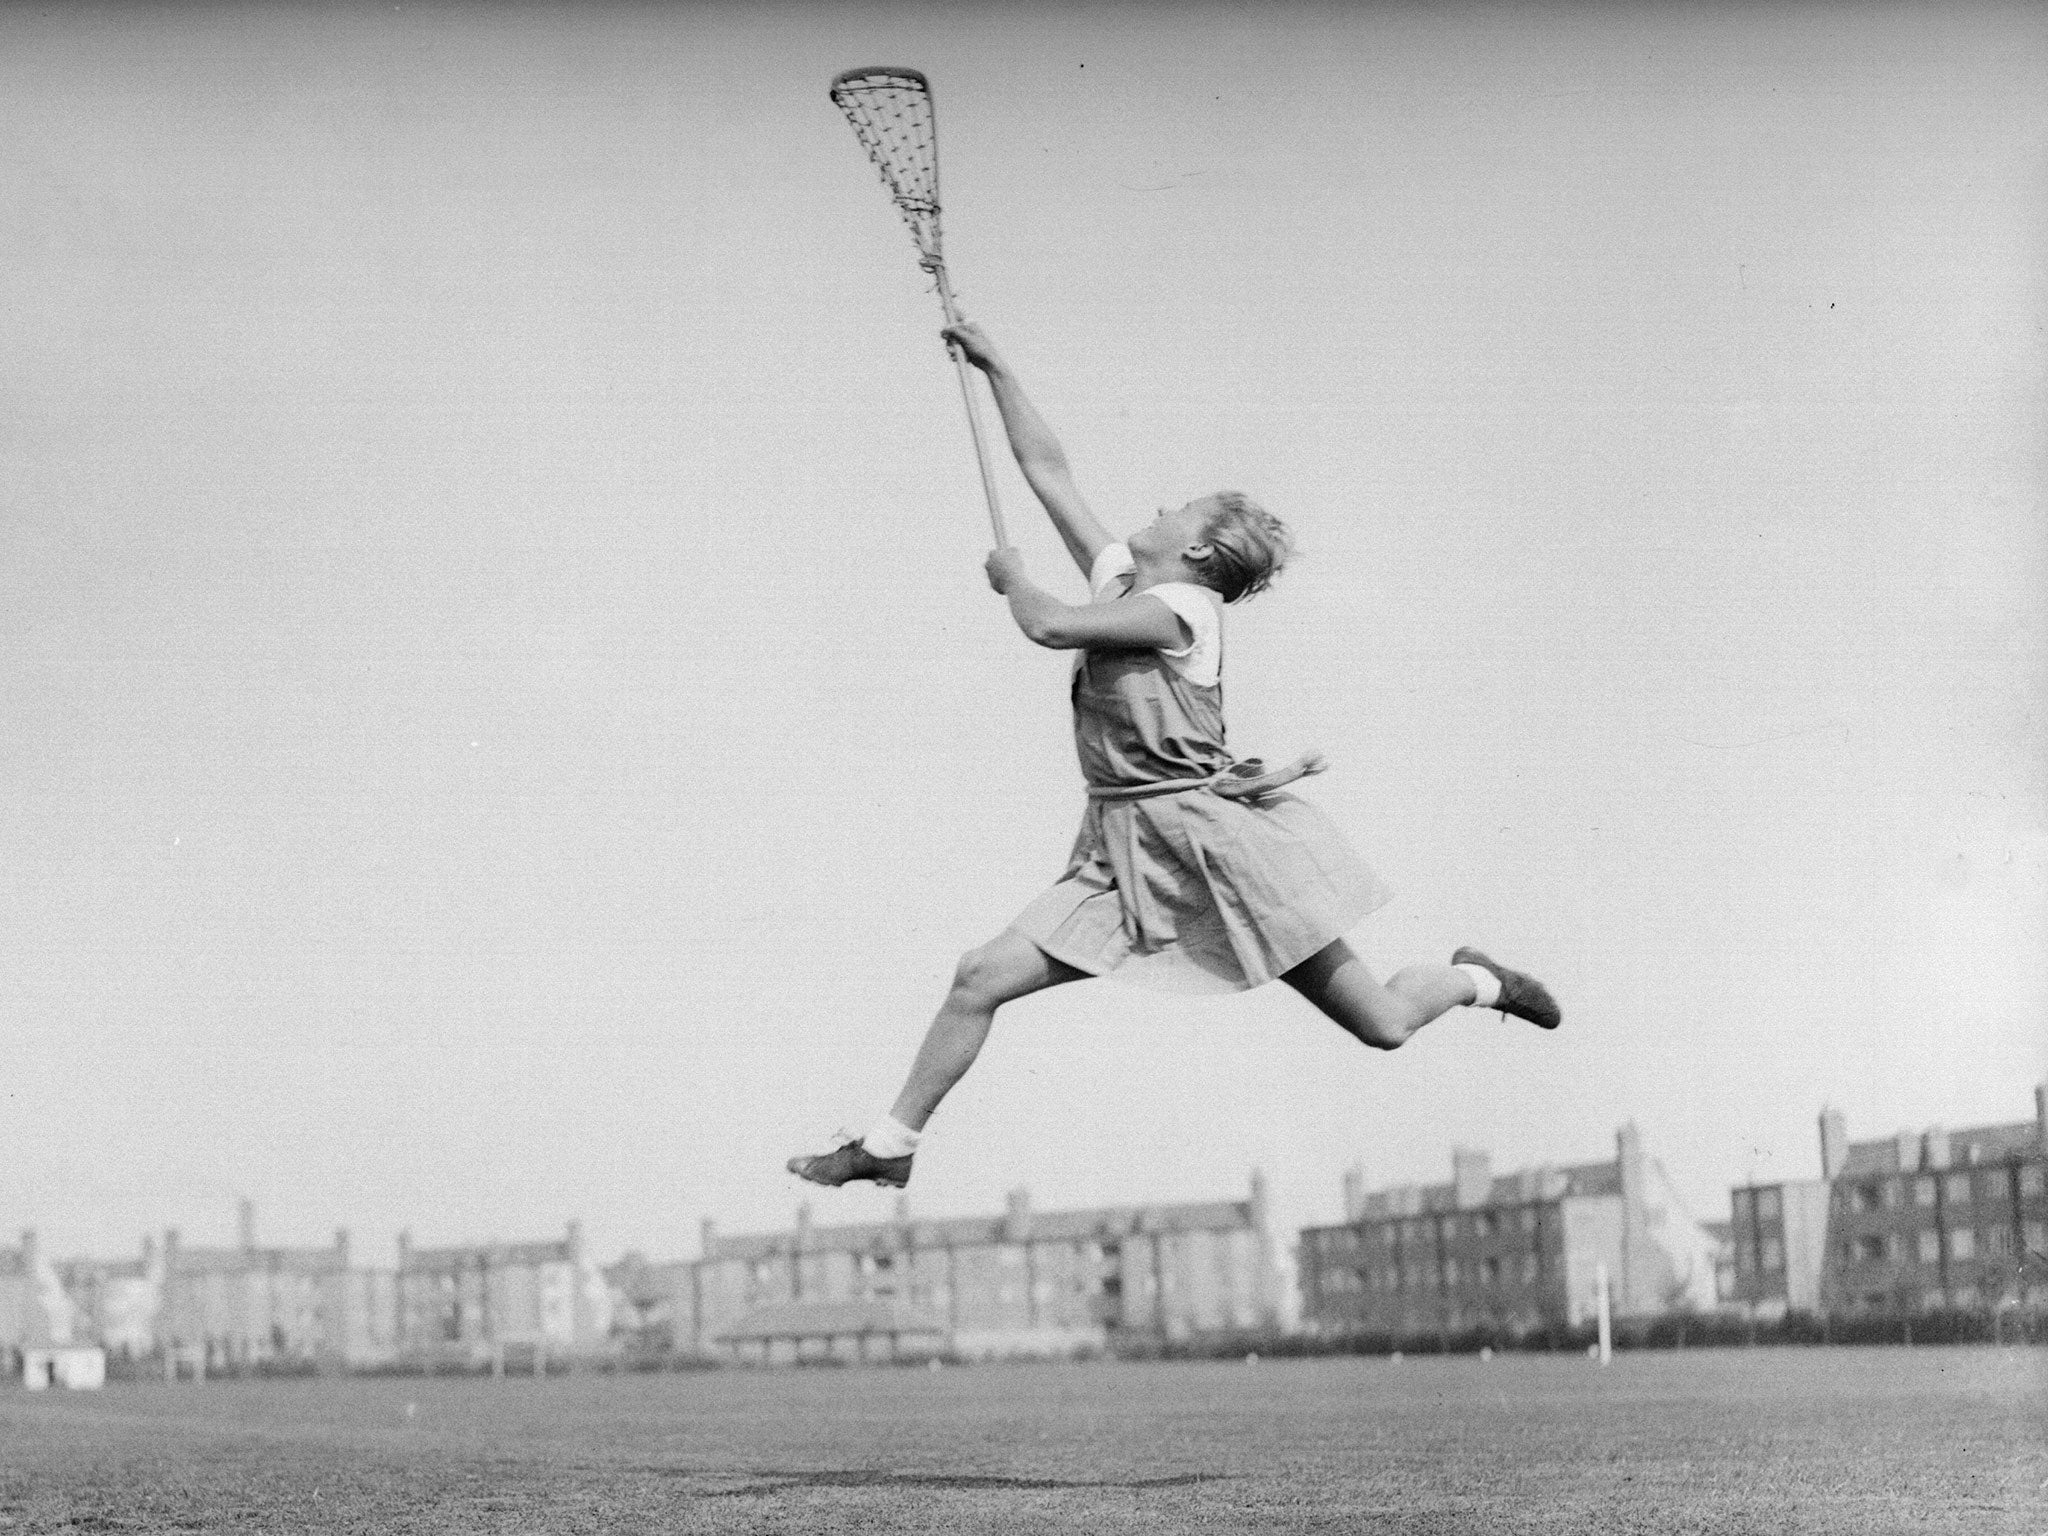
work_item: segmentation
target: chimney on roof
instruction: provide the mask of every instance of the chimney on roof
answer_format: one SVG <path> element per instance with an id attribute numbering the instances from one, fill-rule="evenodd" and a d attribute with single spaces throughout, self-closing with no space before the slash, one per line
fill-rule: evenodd
<path id="1" fill-rule="evenodd" d="M 1269 1199 L 1267 1183 L 1264 1175 L 1259 1169 L 1253 1168 L 1249 1178 L 1249 1218 L 1252 1230 L 1263 1234 L 1267 1229 Z"/>
<path id="2" fill-rule="evenodd" d="M 1639 1204 L 1645 1201 L 1647 1194 L 1646 1163 L 1641 1132 L 1632 1120 L 1619 1128 L 1616 1137 L 1618 1170 L 1624 1199 Z"/>
<path id="3" fill-rule="evenodd" d="M 1025 1241 L 1030 1237 L 1032 1221 L 1028 1187 L 1020 1186 L 1009 1191 L 1006 1197 L 1006 1208 L 1004 1220 L 1004 1238 L 1010 1241 Z"/>
<path id="4" fill-rule="evenodd" d="M 1453 1177 L 1455 1206 L 1462 1211 L 1478 1208 L 1489 1203 L 1492 1183 L 1490 1156 L 1486 1151 L 1453 1148 Z"/>
<path id="5" fill-rule="evenodd" d="M 1366 1199 L 1362 1164 L 1355 1163 L 1342 1174 L 1342 1202 L 1343 1218 L 1345 1222 L 1356 1222 L 1365 1215 Z"/>
<path id="6" fill-rule="evenodd" d="M 899 1192 L 894 1198 L 892 1209 L 892 1221 L 899 1227 L 908 1227 L 911 1221 L 910 1205 L 907 1192 Z"/>
<path id="7" fill-rule="evenodd" d="M 580 1263 L 583 1257 L 583 1233 L 580 1219 L 572 1218 L 565 1223 L 565 1246 L 569 1259 L 573 1262 Z"/>
<path id="8" fill-rule="evenodd" d="M 238 1202 L 238 1245 L 245 1253 L 255 1249 L 255 1217 L 253 1201 L 245 1197 Z"/>
<path id="9" fill-rule="evenodd" d="M 1933 1170 L 1944 1170 L 1951 1166 L 1952 1150 L 1950 1138 L 1945 1128 L 1935 1125 L 1925 1132 L 1925 1143 L 1924 1166 Z"/>
<path id="10" fill-rule="evenodd" d="M 339 1227 L 335 1230 L 334 1241 L 334 1251 L 339 1268 L 345 1271 L 349 1268 L 351 1242 L 349 1228 Z"/>
<path id="11" fill-rule="evenodd" d="M 715 1256 L 719 1239 L 717 1224 L 711 1217 L 700 1218 L 700 1258 L 708 1260 Z"/>
<path id="12" fill-rule="evenodd" d="M 1821 1164 L 1823 1180 L 1831 1180 L 1841 1175 L 1846 1165 L 1848 1148 L 1846 1118 L 1840 1110 L 1826 1106 L 1819 1116 Z"/>
<path id="13" fill-rule="evenodd" d="M 412 1241 L 410 1229 L 401 1229 L 397 1236 L 397 1267 L 400 1272 L 407 1270 L 410 1264 Z"/>
<path id="14" fill-rule="evenodd" d="M 2036 1086 L 2034 1092 L 2036 1107 L 2036 1122 L 2037 1140 L 2042 1150 L 2048 1151 L 2048 1082 Z"/>

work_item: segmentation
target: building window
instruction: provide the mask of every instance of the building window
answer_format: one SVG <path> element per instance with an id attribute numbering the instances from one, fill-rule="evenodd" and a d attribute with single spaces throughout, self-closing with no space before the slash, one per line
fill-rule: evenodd
<path id="1" fill-rule="evenodd" d="M 1781 1240 L 1775 1237 L 1764 1238 L 1761 1248 L 1761 1257 L 1762 1267 L 1768 1271 L 1781 1270 L 1784 1266 L 1783 1246 Z"/>
<path id="2" fill-rule="evenodd" d="M 1851 1192 L 1851 1210 L 1860 1213 L 1867 1213 L 1879 1209 L 1881 1204 L 1881 1192 L 1879 1186 L 1873 1183 L 1865 1183 L 1854 1186 Z"/>
<path id="3" fill-rule="evenodd" d="M 1739 1240 L 1735 1247 L 1735 1265 L 1738 1271 L 1746 1273 L 1755 1267 L 1756 1260 L 1753 1248 L 1747 1240 Z"/>
<path id="4" fill-rule="evenodd" d="M 1951 1231 L 1948 1235 L 1948 1248 L 1951 1261 L 1973 1259 L 1975 1250 L 1974 1235 L 1971 1229 L 1964 1228 Z"/>
<path id="5" fill-rule="evenodd" d="M 1945 1195 L 1947 1203 L 1954 1205 L 1968 1205 L 1971 1199 L 1971 1180 L 1967 1174 L 1955 1174 L 1948 1177 L 1946 1181 Z"/>
<path id="6" fill-rule="evenodd" d="M 1540 1256 L 1534 1253 L 1524 1255 L 1522 1265 L 1522 1276 L 1525 1283 L 1534 1283 L 1540 1278 L 1541 1270 Z"/>
<path id="7" fill-rule="evenodd" d="M 1885 1240 L 1881 1236 L 1867 1235 L 1853 1239 L 1853 1250 L 1855 1259 L 1862 1262 L 1880 1262 L 1885 1256 Z"/>
<path id="8" fill-rule="evenodd" d="M 2025 1248 L 2032 1254 L 2048 1257 L 2048 1224 L 2040 1221 L 2029 1221 L 2023 1225 L 2023 1240 Z"/>
<path id="9" fill-rule="evenodd" d="M 2010 1257 L 2012 1250 L 2012 1230 L 2008 1227 L 2000 1226 L 1986 1229 L 1984 1233 L 1984 1250 L 1988 1256 L 1996 1258 Z"/>
<path id="10" fill-rule="evenodd" d="M 1939 1263 L 1939 1235 L 1935 1231 L 1928 1230 L 1918 1233 L 1918 1256 L 1920 1264 L 1933 1265 Z"/>
<path id="11" fill-rule="evenodd" d="M 1771 1221 L 1779 1218 L 1781 1207 L 1781 1194 L 1776 1187 L 1762 1189 L 1757 1192 L 1756 1205 L 1758 1219 L 1762 1221 Z"/>
<path id="12" fill-rule="evenodd" d="M 1936 1204 L 1937 1192 L 1937 1182 L 1933 1177 L 1923 1176 L 1914 1180 L 1914 1196 L 1916 1205 L 1930 1209 Z"/>
<path id="13" fill-rule="evenodd" d="M 1997 1204 L 2002 1202 L 2006 1197 L 2010 1187 L 2008 1177 L 2002 1169 L 1979 1175 L 1978 1186 L 1978 1197 L 1987 1204 Z"/>
<path id="14" fill-rule="evenodd" d="M 1896 1209 L 1905 1203 L 1908 1181 L 1903 1179 L 1886 1180 L 1883 1189 L 1884 1205 L 1890 1209 Z"/>
<path id="15" fill-rule="evenodd" d="M 1739 1189 L 1732 1192 L 1732 1212 L 1735 1222 L 1739 1224 L 1746 1223 L 1750 1218 L 1754 1194 L 1748 1190 Z"/>
<path id="16" fill-rule="evenodd" d="M 1499 1259 L 1490 1257 L 1483 1261 L 1482 1268 L 1482 1276 L 1485 1284 L 1489 1286 L 1495 1286 L 1499 1284 L 1501 1277 L 1501 1267 Z"/>
<path id="17" fill-rule="evenodd" d="M 2020 1169 L 2018 1180 L 2020 1195 L 2038 1197 L 2048 1190 L 2048 1170 L 2037 1164 L 2024 1166 Z"/>
<path id="18" fill-rule="evenodd" d="M 1480 1214 L 1477 1219 L 1478 1231 L 1482 1237 L 1491 1237 L 1497 1233 L 1499 1226 L 1499 1219 L 1495 1213 L 1488 1211 Z"/>

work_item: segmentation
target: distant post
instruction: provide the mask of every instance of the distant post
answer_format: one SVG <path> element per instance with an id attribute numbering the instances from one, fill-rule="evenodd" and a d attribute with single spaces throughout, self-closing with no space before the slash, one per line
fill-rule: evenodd
<path id="1" fill-rule="evenodd" d="M 1595 1280 L 1598 1339 L 1597 1344 L 1597 1358 L 1600 1365 L 1605 1366 L 1611 1362 L 1612 1346 L 1609 1272 L 1604 1264 L 1598 1264 L 1596 1268 Z"/>

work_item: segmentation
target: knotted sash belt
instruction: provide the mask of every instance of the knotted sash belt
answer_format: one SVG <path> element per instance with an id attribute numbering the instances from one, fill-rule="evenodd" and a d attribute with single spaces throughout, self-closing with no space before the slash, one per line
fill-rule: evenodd
<path id="1" fill-rule="evenodd" d="M 1206 790 L 1232 800 L 1254 800 L 1300 778 L 1324 771 L 1328 765 L 1321 752 L 1310 750 L 1280 768 L 1268 770 L 1260 758 L 1243 759 L 1208 777 L 1167 780 L 1128 786 L 1088 786 L 1086 793 L 1091 800 L 1121 801 Z"/>

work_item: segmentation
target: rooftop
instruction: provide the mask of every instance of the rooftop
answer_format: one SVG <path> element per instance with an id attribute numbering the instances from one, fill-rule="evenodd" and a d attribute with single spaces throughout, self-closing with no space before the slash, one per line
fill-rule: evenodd
<path id="1" fill-rule="evenodd" d="M 561 1238 L 536 1242 L 479 1244 L 432 1248 L 410 1247 L 400 1255 L 399 1273 L 409 1273 L 436 1270 L 456 1270 L 479 1267 L 567 1263 L 575 1261 L 569 1243 Z"/>
<path id="2" fill-rule="evenodd" d="M 1946 1131 L 1948 1168 L 2047 1156 L 2036 1121 L 2025 1121 Z M 1893 1136 L 1849 1143 L 1839 1177 L 1918 1171 L 1922 1168 L 1926 1136 L 1940 1133 L 1902 1132 Z"/>
<path id="3" fill-rule="evenodd" d="M 167 1269 L 171 1272 L 187 1274 L 207 1270 L 229 1272 L 323 1272 L 343 1268 L 343 1253 L 337 1248 L 228 1247 L 222 1248 L 179 1246 L 166 1252 Z"/>
<path id="4" fill-rule="evenodd" d="M 768 1234 L 714 1235 L 707 1244 L 706 1259 L 753 1259 L 802 1252 L 892 1252 L 908 1248 L 990 1245 L 1010 1241 L 1086 1241 L 1175 1232 L 1253 1230 L 1252 1210 L 1249 1201 L 1217 1201 L 1027 1213 L 1016 1225 L 1008 1215 L 898 1220 L 854 1225 L 801 1227 Z"/>
<path id="5" fill-rule="evenodd" d="M 1354 1221 L 1398 1220 L 1413 1216 L 1468 1209 L 1498 1208 L 1554 1201 L 1566 1198 L 1617 1195 L 1622 1191 L 1619 1163 L 1607 1161 L 1561 1167 L 1543 1166 L 1492 1177 L 1488 1182 L 1486 1198 L 1476 1206 L 1460 1207 L 1455 1180 L 1429 1185 L 1398 1186 L 1369 1193 L 1363 1197 L 1363 1208 Z"/>

